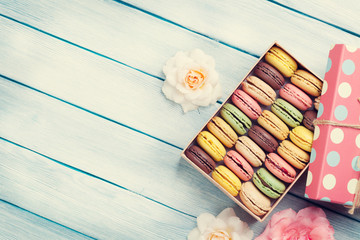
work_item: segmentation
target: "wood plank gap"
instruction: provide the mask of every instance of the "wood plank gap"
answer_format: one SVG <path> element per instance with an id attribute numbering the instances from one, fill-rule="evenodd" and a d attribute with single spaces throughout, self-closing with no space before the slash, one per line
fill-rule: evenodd
<path id="1" fill-rule="evenodd" d="M 86 237 L 92 239 L 96 240 L 97 239 L 93 237 L 78 231 L 70 227 L 64 225 L 52 220 L 38 214 L 23 208 L 17 205 L 0 198 L 0 201 L 4 203 L 12 206 L 26 212 L 38 217 L 45 220 L 60 226 L 62 227 L 70 230 Z M 11 143 L 10 141 L 9 143 Z"/>
<path id="2" fill-rule="evenodd" d="M 60 165 L 81 173 L 99 180 L 132 193 L 142 197 L 148 200 L 170 209 L 181 214 L 194 218 L 196 218 L 197 217 L 182 211 L 168 205 L 139 193 L 131 190 L 127 188 L 108 180 L 83 170 L 62 162 L 51 157 L 36 151 L 12 141 L 7 139 L 0 136 L 0 139 L 11 144 L 31 152 L 43 157 L 56 163 Z M 0 199 L 1 201 L 5 201 L 6 202 L 5 200 Z"/>
<path id="3" fill-rule="evenodd" d="M 273 0 L 264 0 L 283 8 L 301 15 L 309 18 L 320 22 L 335 28 L 350 34 L 357 37 L 360 37 L 360 34 L 356 33 L 352 31 L 336 25 L 318 18 L 310 15 L 306 13 L 295 9 Z"/>
<path id="4" fill-rule="evenodd" d="M 4 78 L 6 80 L 22 86 L 30 89 L 37 92 L 45 95 L 52 98 L 67 104 L 71 106 L 79 109 L 91 114 L 119 125 L 149 137 L 164 143 L 180 150 L 183 150 L 183 148 L 154 136 L 124 124 L 117 121 L 109 118 L 105 116 L 92 111 L 67 101 L 60 98 L 47 93 L 35 88 L 15 80 L 1 74 L 0 73 L 0 77 Z"/>

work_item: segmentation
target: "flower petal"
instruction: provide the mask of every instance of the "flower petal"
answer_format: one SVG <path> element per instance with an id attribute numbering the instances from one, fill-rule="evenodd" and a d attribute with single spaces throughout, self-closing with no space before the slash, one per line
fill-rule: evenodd
<path id="1" fill-rule="evenodd" d="M 191 111 L 196 109 L 200 106 L 187 102 L 185 102 L 181 104 L 184 114 L 185 113 L 189 111 Z"/>
<path id="2" fill-rule="evenodd" d="M 191 231 L 190 232 L 187 237 L 188 240 L 199 240 L 201 236 L 201 234 L 198 228 L 195 228 Z"/>
<path id="3" fill-rule="evenodd" d="M 202 234 L 205 230 L 205 229 L 209 227 L 211 223 L 215 220 L 215 216 L 209 213 L 203 213 L 197 217 L 197 224 L 200 231 Z"/>
<path id="4" fill-rule="evenodd" d="M 226 208 L 221 212 L 220 212 L 218 216 L 215 218 L 222 219 L 225 223 L 228 219 L 228 218 L 232 217 L 236 217 L 236 215 L 233 208 Z"/>
<path id="5" fill-rule="evenodd" d="M 215 231 L 218 230 L 226 230 L 227 225 L 226 224 L 222 219 L 220 219 L 216 218 L 213 222 L 210 223 L 210 228 L 214 229 Z"/>
<path id="6" fill-rule="evenodd" d="M 297 217 L 311 218 L 310 219 L 312 220 L 317 217 L 326 217 L 326 215 L 324 211 L 320 208 L 316 207 L 308 207 L 303 209 L 298 212 Z"/>

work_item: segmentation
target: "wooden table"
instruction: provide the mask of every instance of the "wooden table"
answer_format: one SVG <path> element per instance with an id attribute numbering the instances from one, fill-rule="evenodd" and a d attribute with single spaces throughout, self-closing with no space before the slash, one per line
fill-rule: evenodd
<path id="1" fill-rule="evenodd" d="M 344 43 L 360 47 L 360 6 L 357 1 L 321 1 L 251 0 L 247 1 L 191 0 L 174 1 L 160 0 L 135 1 L 87 0 L 18 1 L 0 0 L 0 239 L 184 239 L 196 225 L 196 217 L 205 211 L 216 215 L 227 207 L 234 207 L 238 216 L 249 223 L 257 236 L 263 231 L 269 219 L 262 223 L 257 222 L 234 203 L 180 157 L 180 152 L 230 93 L 270 44 L 276 40 L 295 55 L 319 76 L 323 77 L 331 43 Z M 223 98 L 215 105 L 183 114 L 180 106 L 166 99 L 161 91 L 164 79 L 162 68 L 166 61 L 180 50 L 190 50 L 197 48 L 214 57 L 223 88 Z M 303 196 L 306 179 L 305 175 L 273 212 L 291 207 L 296 210 L 313 205 L 322 207 L 335 230 L 336 239 L 360 239 L 360 214 L 348 215 L 343 207 L 332 204 L 305 200 Z"/>

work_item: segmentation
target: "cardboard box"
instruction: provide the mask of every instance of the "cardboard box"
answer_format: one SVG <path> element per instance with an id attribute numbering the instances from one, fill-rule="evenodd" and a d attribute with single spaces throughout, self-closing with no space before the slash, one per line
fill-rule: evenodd
<path id="1" fill-rule="evenodd" d="M 360 169 L 357 164 L 360 153 L 360 130 L 353 128 L 344 126 L 324 125 L 320 124 L 315 127 L 313 147 L 309 167 L 305 196 L 309 198 L 319 200 L 352 206 L 353 202 L 356 185 L 360 176 Z M 318 120 L 328 120 L 340 124 L 347 124 L 360 125 L 360 103 L 358 99 L 360 96 L 360 49 L 354 48 L 341 44 L 337 44 L 330 50 L 329 57 L 318 114 Z"/>
<path id="2" fill-rule="evenodd" d="M 266 218 L 279 203 L 286 194 L 292 187 L 297 181 L 303 173 L 307 170 L 308 166 L 301 170 L 297 170 L 297 175 L 295 180 L 290 184 L 285 184 L 287 187 L 284 193 L 277 199 L 272 201 L 272 207 L 270 211 L 265 215 L 260 217 L 251 212 L 240 200 L 239 196 L 234 197 L 230 194 L 222 187 L 216 182 L 212 178 L 210 173 L 209 175 L 204 172 L 189 159 L 186 157 L 185 152 L 186 149 L 193 145 L 197 145 L 196 140 L 197 135 L 206 128 L 206 124 L 208 123 L 207 121 L 204 125 L 191 141 L 181 154 L 182 157 L 205 177 L 223 192 L 238 205 L 256 219 L 261 222 L 265 220 Z M 245 75 L 243 79 L 240 80 L 238 86 L 234 90 L 241 88 L 241 84 L 248 76 L 252 75 L 254 69 L 256 65 L 260 62 L 265 61 L 264 57 L 271 47 L 276 46 L 281 48 L 284 50 L 296 60 L 298 65 L 298 69 L 302 69 L 306 70 L 316 76 L 314 73 L 313 73 L 296 59 L 292 54 L 287 51 L 276 42 L 271 45 L 259 59 L 257 63 L 250 70 L 247 75 Z M 228 102 L 231 102 L 231 98 L 232 94 L 230 94 L 224 102 L 209 120 L 215 116 L 220 116 L 219 112 L 223 105 Z M 262 110 L 266 109 L 270 110 L 270 106 L 266 107 L 262 106 Z M 290 82 L 290 78 L 285 77 L 286 83 Z M 215 163 L 218 165 L 223 165 L 223 161 Z M 279 92 L 277 89 L 277 97 L 279 96 Z M 253 125 L 258 123 L 255 121 L 253 121 Z M 255 173 L 258 168 L 254 168 Z M 227 151 L 232 150 L 227 148 Z M 264 164 L 261 166 L 264 167 Z M 231 149 L 235 149 L 234 147 Z M 314 98 L 311 99 L 314 100 Z"/>

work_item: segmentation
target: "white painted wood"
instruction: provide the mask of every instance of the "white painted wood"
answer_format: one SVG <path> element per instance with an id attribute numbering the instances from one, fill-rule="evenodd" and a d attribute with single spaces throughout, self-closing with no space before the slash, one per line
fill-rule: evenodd
<path id="1" fill-rule="evenodd" d="M 11 144 L 1 141 L 0 182 L 1 180 L 0 190 L 2 198 L 24 208 L 76 230 L 99 239 L 135 239 L 142 235 L 146 239 L 181 239 L 193 225 L 194 219 L 130 192 L 79 172 L 58 164 L 26 150 L 22 150 Z"/>
<path id="2" fill-rule="evenodd" d="M 0 201 L 0 239 L 56 239 L 60 240 L 77 239 L 94 239 L 65 227 L 60 225 L 17 207 L 3 201 Z"/>
<path id="3" fill-rule="evenodd" d="M 97 238 L 110 239 L 184 239 L 188 233 L 196 224 L 196 219 L 185 215 L 153 202 L 140 196 L 56 163 L 29 151 L 4 141 L 0 139 L 0 181 L 5 184 L 0 185 L 0 191 L 5 200 L 11 199 L 13 203 L 23 207 L 62 224 Z M 334 227 L 336 232 L 336 239 L 357 239 L 360 234 L 357 230 L 359 223 L 332 212 L 325 211 L 330 222 Z M 296 210 L 309 206 L 307 202 L 291 196 L 286 196 L 282 204 L 277 207 L 276 212 L 291 207 Z M 247 221 L 257 237 L 264 229 L 266 224 L 256 221 L 237 206 L 236 213 L 242 219 Z M 218 214 L 222 209 L 218 211 L 213 209 L 212 214 Z M 207 199 L 215 205 L 214 199 Z M 341 231 L 348 228 L 347 232 Z"/>
<path id="4" fill-rule="evenodd" d="M 0 2 L 0 13 L 19 20 L 96 52 L 100 53 L 130 66 L 159 77 L 166 78 L 162 72 L 163 66 L 170 57 L 174 56 L 177 51 L 186 51 L 198 48 L 215 58 L 216 64 L 224 90 L 224 98 L 235 87 L 256 61 L 254 57 L 235 50 L 199 35 L 180 28 L 148 15 L 113 1 L 102 1 L 98 0 L 82 1 L 63 0 L 59 1 L 35 1 L 21 2 Z M 3 23 L 6 32 L 1 33 L 6 36 L 6 45 L 10 45 L 10 49 L 17 49 L 18 54 L 23 53 L 27 58 L 36 56 L 40 58 L 44 55 L 50 66 L 44 69 L 50 71 L 52 62 L 56 63 L 56 67 L 61 68 L 59 64 L 70 59 L 66 50 L 56 48 L 59 40 L 53 41 L 47 39 L 46 44 L 43 43 L 45 36 L 37 32 L 43 40 L 31 41 L 23 47 L 24 39 L 28 36 L 22 36 L 23 32 L 19 26 Z M 43 78 L 49 79 L 43 72 L 29 69 L 30 72 L 36 71 L 36 75 L 40 80 L 29 79 L 32 75 L 26 79 L 34 86 L 38 86 L 42 89 L 51 92 L 55 91 L 44 84 Z M 80 74 L 84 68 L 92 74 L 96 71 L 91 71 L 91 66 L 83 66 L 81 62 L 77 62 L 73 68 L 61 69 L 65 74 L 71 72 L 73 78 L 81 76 L 72 72 L 79 67 Z M 263 51 L 274 41 L 270 40 L 262 47 Z M 13 34 L 6 30 L 14 31 L 13 27 L 17 28 Z M 51 51 L 52 57 L 48 56 L 47 50 Z M 20 78 L 20 81 L 26 81 L 18 76 L 13 76 Z M 3 67 L 0 72 L 5 72 Z M 25 35 L 30 34 L 24 31 Z M 57 83 L 53 86 L 61 84 Z"/>
<path id="5" fill-rule="evenodd" d="M 14 83 L 0 79 L 0 136 L 64 163 L 90 173 L 150 198 L 189 214 L 195 216 L 205 211 L 219 211 L 227 206 L 236 205 L 214 186 L 203 177 L 180 157 L 180 150 L 152 138 L 86 112 Z"/>
<path id="6" fill-rule="evenodd" d="M 360 20 L 359 11 L 360 13 L 360 3 L 356 0 L 344 0 L 340 1 L 334 0 L 318 0 L 314 1 L 308 0 L 297 1 L 285 0 L 277 0 L 275 1 L 286 6 L 292 8 L 316 18 L 326 22 L 342 28 L 353 32 L 360 35 L 360 28 L 359 24 L 357 24 Z"/>
<path id="7" fill-rule="evenodd" d="M 181 106 L 170 101 L 161 93 L 162 81 L 117 63 L 112 62 L 103 58 L 47 36 L 36 31 L 29 29 L 9 20 L 0 18 L 2 29 L 0 33 L 0 55 L 4 57 L 0 59 L 0 74 L 10 77 L 18 81 L 36 88 L 55 96 L 131 127 L 139 130 L 180 147 L 185 147 L 190 140 L 219 106 L 218 104 L 185 114 L 181 111 Z"/>

